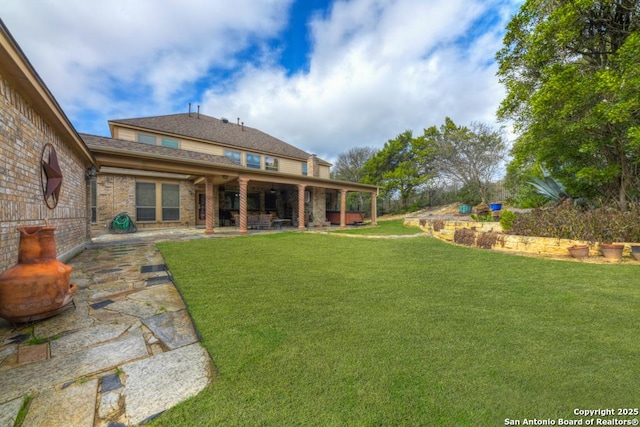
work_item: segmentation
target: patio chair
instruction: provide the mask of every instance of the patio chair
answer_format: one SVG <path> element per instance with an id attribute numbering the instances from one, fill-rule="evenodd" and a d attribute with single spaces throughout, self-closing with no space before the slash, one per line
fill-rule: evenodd
<path id="1" fill-rule="evenodd" d="M 258 227 L 259 223 L 259 216 L 257 215 L 248 215 L 247 218 L 247 227 L 251 229 L 256 228 Z"/>
<path id="2" fill-rule="evenodd" d="M 263 228 L 267 229 L 271 228 L 272 224 L 271 214 L 260 214 L 258 217 L 258 228 Z"/>

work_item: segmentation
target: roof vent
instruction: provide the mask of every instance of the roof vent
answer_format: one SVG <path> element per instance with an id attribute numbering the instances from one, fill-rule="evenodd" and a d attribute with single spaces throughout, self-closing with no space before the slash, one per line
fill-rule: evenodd
<path id="1" fill-rule="evenodd" d="M 223 123 L 229 123 L 229 120 L 226 118 L 222 117 L 221 119 Z"/>

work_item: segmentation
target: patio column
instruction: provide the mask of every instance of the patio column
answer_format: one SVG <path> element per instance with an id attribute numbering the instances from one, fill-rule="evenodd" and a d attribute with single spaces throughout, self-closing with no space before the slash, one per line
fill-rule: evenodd
<path id="1" fill-rule="evenodd" d="M 243 234 L 247 234 L 247 192 L 249 179 L 244 177 L 239 177 L 239 188 L 240 192 L 239 196 L 240 198 L 239 205 L 240 209 L 239 213 L 240 221 L 239 229 L 239 233 Z"/>
<path id="2" fill-rule="evenodd" d="M 298 230 L 302 231 L 306 230 L 305 223 L 305 192 L 306 184 L 298 184 Z"/>
<path id="3" fill-rule="evenodd" d="M 205 234 L 214 234 L 214 186 L 213 184 L 214 180 L 213 176 L 207 176 L 205 180 L 206 191 L 205 196 L 206 200 L 205 205 L 206 212 L 205 225 Z"/>
<path id="4" fill-rule="evenodd" d="M 347 190 L 345 189 L 341 189 L 340 191 L 341 195 L 340 206 L 340 228 L 345 230 L 346 226 L 346 200 Z"/>
<path id="5" fill-rule="evenodd" d="M 377 223 L 377 192 L 371 192 L 371 225 L 376 227 Z"/>

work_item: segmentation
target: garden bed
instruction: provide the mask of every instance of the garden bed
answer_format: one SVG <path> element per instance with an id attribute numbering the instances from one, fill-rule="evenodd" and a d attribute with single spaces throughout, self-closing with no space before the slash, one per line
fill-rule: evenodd
<path id="1" fill-rule="evenodd" d="M 600 256 L 599 243 L 588 242 L 577 240 L 542 237 L 513 235 L 504 233 L 499 222 L 487 222 L 416 218 L 405 218 L 404 226 L 416 226 L 431 236 L 447 242 L 462 244 L 468 246 L 484 248 L 523 254 L 567 259 L 571 258 L 567 248 L 574 245 L 589 245 L 589 260 L 605 260 Z M 621 243 L 624 245 L 623 260 L 636 261 L 630 256 L 632 243 Z"/>

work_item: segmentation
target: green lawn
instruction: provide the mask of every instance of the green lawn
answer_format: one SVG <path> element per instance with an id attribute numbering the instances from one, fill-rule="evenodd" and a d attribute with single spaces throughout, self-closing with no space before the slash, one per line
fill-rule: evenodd
<path id="1" fill-rule="evenodd" d="M 405 226 L 403 219 L 396 220 L 378 221 L 377 226 L 366 225 L 361 227 L 350 228 L 343 230 L 334 230 L 335 233 L 353 234 L 364 235 L 409 235 L 419 233 L 421 232 L 420 228 L 413 226 Z"/>
<path id="2" fill-rule="evenodd" d="M 637 407 L 640 394 L 640 265 L 602 265 L 534 259 L 451 245 L 425 237 L 398 239 L 347 239 L 329 234 L 285 233 L 159 244 L 218 372 L 213 386 L 154 420 L 153 425 L 180 426 L 216 425 L 383 426 L 482 426 L 505 425 L 505 419 L 544 419 L 573 418 L 574 409 Z"/>

